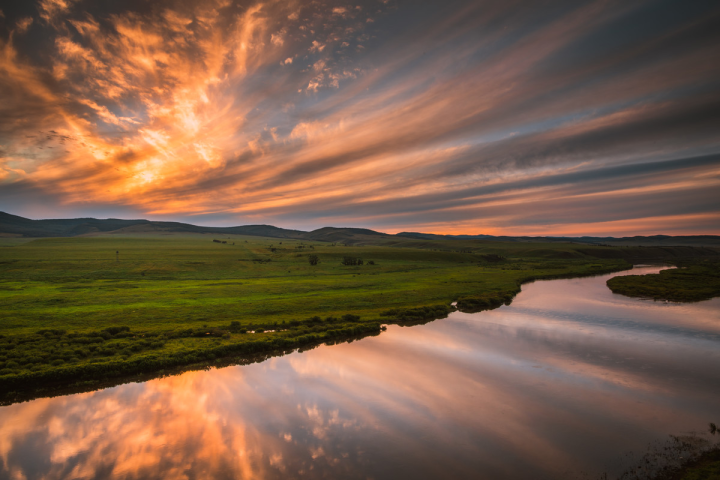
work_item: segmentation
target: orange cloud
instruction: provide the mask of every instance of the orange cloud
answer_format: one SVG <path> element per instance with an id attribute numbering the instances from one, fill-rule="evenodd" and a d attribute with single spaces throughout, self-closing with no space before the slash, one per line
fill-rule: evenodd
<path id="1" fill-rule="evenodd" d="M 25 52 L 25 36 L 11 36 L 0 45 L 3 60 L 0 73 L 5 105 L 0 123 L 0 181 L 18 191 L 43 191 L 70 209 L 98 204 L 123 206 L 155 216 L 202 216 L 222 212 L 229 223 L 253 220 L 299 227 L 344 221 L 389 230 L 432 228 L 434 232 L 495 233 L 526 230 L 536 199 L 533 188 L 517 196 L 514 225 L 478 213 L 490 206 L 466 197 L 451 221 L 435 222 L 433 214 L 450 208 L 442 203 L 428 205 L 424 221 L 391 204 L 402 205 L 410 198 L 508 183 L 507 196 L 521 193 L 510 186 L 516 179 L 562 175 L 566 172 L 694 157 L 717 153 L 715 92 L 691 87 L 718 77 L 720 69 L 711 61 L 713 42 L 684 42 L 688 50 L 661 58 L 652 55 L 674 36 L 692 35 L 693 29 L 683 25 L 587 61 L 563 64 L 589 32 L 597 32 L 636 13 L 636 5 L 610 9 L 599 3 L 557 14 L 538 25 L 525 13 L 468 4 L 458 11 L 444 11 L 419 34 L 392 35 L 387 4 L 370 25 L 355 7 L 271 1 L 241 5 L 228 0 L 191 3 L 168 0 L 150 12 L 90 13 L 73 1 L 43 0 L 40 6 L 42 29 L 54 54 L 43 62 Z M 648 199 L 662 189 L 680 192 L 675 187 L 638 182 Z M 583 214 L 599 227 L 607 213 L 598 205 Z M 539 225 L 564 231 L 580 230 L 547 217 Z M 686 200 L 686 213 L 698 219 L 704 207 L 698 196 L 694 206 Z M 660 211 L 649 209 L 629 218 L 660 217 Z M 28 19 L 16 22 L 18 34 L 31 27 Z M 383 200 L 385 209 L 372 211 L 366 206 Z M 348 53 L 347 47 L 361 45 L 368 51 Z M 559 196 L 576 196 L 571 186 Z M 697 233 L 711 233 L 695 223 Z M 316 203 L 325 207 L 307 212 Z"/>

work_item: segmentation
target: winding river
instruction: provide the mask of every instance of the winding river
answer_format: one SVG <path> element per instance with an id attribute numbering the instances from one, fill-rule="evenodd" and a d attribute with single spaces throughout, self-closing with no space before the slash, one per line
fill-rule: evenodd
<path id="1" fill-rule="evenodd" d="M 610 293 L 605 283 L 614 274 L 587 278 L 528 283 L 510 306 L 474 314 L 452 313 L 449 318 L 414 327 L 391 326 L 379 336 L 270 359 L 262 363 L 194 372 L 80 394 L 41 399 L 0 408 L 0 479 L 233 479 L 237 478 L 418 479 L 530 479 L 595 478 L 603 472 L 618 473 L 628 452 L 641 451 L 670 435 L 704 431 L 709 421 L 720 423 L 720 298 L 693 304 L 676 304 L 628 298 Z M 636 267 L 633 273 L 655 273 L 660 267 Z"/>

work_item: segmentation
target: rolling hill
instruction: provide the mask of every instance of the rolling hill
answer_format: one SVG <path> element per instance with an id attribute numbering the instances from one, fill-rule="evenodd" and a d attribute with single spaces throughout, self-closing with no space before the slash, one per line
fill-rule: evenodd
<path id="1" fill-rule="evenodd" d="M 34 220 L 0 211 L 0 237 L 69 237 L 107 233 L 112 234 L 157 233 L 199 233 L 223 235 L 243 235 L 329 242 L 357 245 L 364 244 L 388 244 L 414 242 L 444 243 L 454 240 L 458 243 L 472 241 L 565 243 L 569 242 L 587 245 L 663 247 L 669 246 L 706 247 L 720 247 L 720 236 L 706 235 L 684 236 L 668 236 L 664 235 L 623 237 L 556 237 L 552 236 L 540 237 L 524 237 L 477 235 L 443 235 L 414 232 L 402 232 L 394 235 L 363 228 L 346 228 L 326 227 L 308 232 L 281 228 L 270 225 L 250 225 L 226 227 L 207 227 L 178 222 L 163 222 L 140 219 L 135 220 L 86 218 Z"/>

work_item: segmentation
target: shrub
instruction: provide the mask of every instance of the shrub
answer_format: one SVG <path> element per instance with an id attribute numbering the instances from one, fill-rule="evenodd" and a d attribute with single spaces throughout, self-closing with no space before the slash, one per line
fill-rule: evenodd
<path id="1" fill-rule="evenodd" d="M 57 329 L 43 329 L 36 332 L 36 333 L 40 335 L 52 335 L 61 336 L 65 334 L 67 330 Z"/>
<path id="2" fill-rule="evenodd" d="M 308 258 L 310 265 L 314 266 L 318 264 L 319 262 L 319 258 L 317 255 L 313 254 L 311 255 L 309 255 Z"/>
<path id="3" fill-rule="evenodd" d="M 217 328 L 213 327 L 213 328 L 202 330 L 197 331 L 194 336 L 206 337 L 210 336 L 215 337 L 224 337 L 227 332 L 224 330 Z"/>
<path id="4" fill-rule="evenodd" d="M 478 256 L 489 263 L 497 263 L 502 261 L 506 258 L 502 256 L 497 254 L 484 254 Z"/>
<path id="5" fill-rule="evenodd" d="M 411 321 L 432 320 L 441 318 L 445 318 L 452 309 L 445 305 L 436 305 L 434 306 L 428 306 L 406 309 L 394 309 L 381 313 L 381 316 L 391 316 L 396 318 L 401 321 Z"/>
<path id="6" fill-rule="evenodd" d="M 340 262 L 344 265 L 348 266 L 363 265 L 363 260 L 360 258 L 349 256 L 344 256 L 342 262 Z"/>
<path id="7" fill-rule="evenodd" d="M 120 327 L 109 327 L 102 330 L 101 332 L 106 332 L 110 334 L 111 335 L 117 335 L 118 333 L 125 332 L 129 332 L 130 328 L 126 326 L 122 326 Z"/>
<path id="8" fill-rule="evenodd" d="M 360 320 L 360 316 L 355 315 L 351 314 L 346 314 L 341 317 L 343 321 L 348 322 L 355 322 L 359 320 Z"/>

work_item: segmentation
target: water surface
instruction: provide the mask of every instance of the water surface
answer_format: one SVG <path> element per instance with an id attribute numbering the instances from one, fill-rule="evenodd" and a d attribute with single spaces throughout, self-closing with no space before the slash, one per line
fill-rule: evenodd
<path id="1" fill-rule="evenodd" d="M 0 479 L 67 478 L 98 479 L 370 478 L 375 479 L 418 478 L 518 479 L 571 478 L 620 470 L 625 452 L 646 450 L 648 443 L 676 434 L 704 429 L 708 422 L 720 420 L 720 298 L 688 305 L 634 299 L 612 294 L 604 284 L 613 274 L 589 278 L 535 282 L 525 286 L 510 306 L 474 314 L 453 313 L 449 318 L 414 327 L 391 326 L 380 336 L 275 358 L 259 364 L 194 372 L 92 392 L 28 402 L 0 408 Z M 659 267 L 641 267 L 632 273 L 656 272 Z"/>

